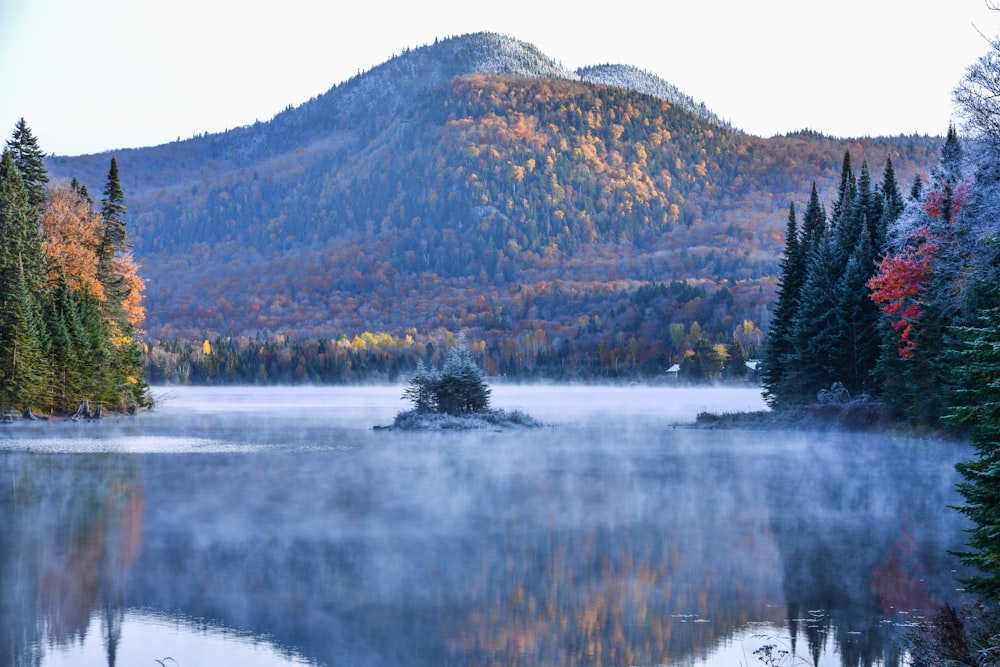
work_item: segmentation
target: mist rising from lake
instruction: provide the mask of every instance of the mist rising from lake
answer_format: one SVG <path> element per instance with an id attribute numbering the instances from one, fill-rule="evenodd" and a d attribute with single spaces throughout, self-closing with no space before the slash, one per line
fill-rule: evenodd
<path id="1" fill-rule="evenodd" d="M 132 651 L 150 631 L 140 619 L 171 619 L 180 626 L 266 639 L 274 649 L 260 665 L 309 660 L 321 665 L 560 664 L 732 664 L 734 641 L 749 657 L 760 633 L 793 645 L 800 654 L 835 664 L 894 661 L 891 640 L 910 621 L 956 595 L 951 550 L 964 540 L 956 505 L 954 462 L 969 457 L 968 447 L 946 442 L 853 434 L 699 430 L 687 427 L 699 411 L 763 409 L 759 391 L 632 387 L 525 387 L 501 384 L 492 389 L 496 407 L 523 410 L 550 425 L 540 429 L 465 433 L 408 433 L 372 431 L 402 409 L 401 388 L 165 389 L 155 413 L 96 424 L 28 424 L 0 431 L 0 518 L 9 529 L 0 545 L 0 586 L 3 617 L 19 620 L 0 634 L 0 652 L 23 664 L 52 665 L 84 636 L 105 638 L 101 665 L 111 650 Z M 195 647 L 182 657 L 170 646 L 150 646 L 138 664 L 171 655 L 183 667 L 211 660 L 211 649 Z"/>

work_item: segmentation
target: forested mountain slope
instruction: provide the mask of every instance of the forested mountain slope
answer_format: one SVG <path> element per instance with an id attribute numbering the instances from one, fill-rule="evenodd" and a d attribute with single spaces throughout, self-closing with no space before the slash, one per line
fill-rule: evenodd
<path id="1" fill-rule="evenodd" d="M 115 151 L 129 208 L 130 239 L 147 281 L 148 331 L 152 338 L 275 335 L 334 339 L 367 331 L 392 333 L 470 330 L 470 339 L 552 350 L 571 344 L 580 355 L 615 349 L 663 363 L 682 351 L 694 325 L 721 343 L 745 320 L 766 325 L 766 306 L 771 302 L 789 201 L 803 202 L 814 180 L 823 199 L 833 198 L 844 151 L 879 174 L 889 156 L 904 188 L 936 160 L 941 139 L 924 137 L 836 140 L 809 132 L 764 139 L 740 133 L 672 87 L 632 68 L 603 66 L 569 73 L 529 45 L 498 35 L 480 34 L 449 39 L 404 53 L 265 123 L 149 148 Z M 75 176 L 95 189 L 110 156 L 50 157 L 48 167 L 56 180 Z M 671 342 L 670 325 L 682 325 L 684 334 Z"/>

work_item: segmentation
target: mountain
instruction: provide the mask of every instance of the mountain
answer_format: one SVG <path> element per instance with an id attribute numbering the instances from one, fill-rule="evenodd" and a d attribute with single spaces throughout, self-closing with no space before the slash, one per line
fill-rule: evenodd
<path id="1" fill-rule="evenodd" d="M 702 117 L 719 126 L 726 126 L 726 123 L 702 103 L 697 102 L 673 85 L 653 74 L 633 66 L 620 64 L 604 64 L 577 69 L 576 73 L 582 80 L 601 85 L 614 86 L 656 97 L 684 110 Z"/>
<path id="2" fill-rule="evenodd" d="M 409 50 L 266 122 L 159 146 L 115 152 L 129 211 L 129 236 L 146 278 L 149 338 L 272 335 L 335 339 L 371 331 L 422 337 L 463 330 L 508 360 L 559 353 L 567 366 L 585 357 L 606 364 L 660 365 L 678 357 L 697 335 L 725 343 L 745 319 L 765 328 L 790 201 L 804 202 L 814 181 L 827 201 L 834 195 L 845 150 L 878 175 L 890 155 L 898 178 L 907 188 L 915 174 L 926 174 L 938 153 L 940 138 L 907 137 L 836 140 L 809 131 L 765 139 L 741 133 L 670 85 L 633 67 L 605 65 L 569 72 L 529 44 L 494 34 L 473 34 Z M 99 193 L 111 154 L 48 158 L 53 179 L 77 178 Z"/>

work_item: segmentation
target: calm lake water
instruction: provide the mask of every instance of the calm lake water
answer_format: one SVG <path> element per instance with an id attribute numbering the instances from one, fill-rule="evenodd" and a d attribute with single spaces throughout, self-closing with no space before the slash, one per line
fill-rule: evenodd
<path id="1" fill-rule="evenodd" d="M 956 602 L 955 561 L 946 554 L 964 542 L 953 464 L 973 455 L 967 446 L 937 441 L 851 434 L 689 429 L 697 412 L 763 408 L 758 389 L 525 386 L 493 386 L 494 406 L 524 410 L 548 424 L 543 429 L 468 433 L 400 433 L 371 430 L 405 407 L 400 387 L 332 388 L 161 388 L 155 412 L 97 423 L 49 422 L 0 426 L 0 664 L 7 665 L 235 665 L 691 665 L 711 667 L 764 666 L 752 651 L 766 643 L 791 652 L 783 665 L 898 665 L 895 639 L 944 601 Z"/>

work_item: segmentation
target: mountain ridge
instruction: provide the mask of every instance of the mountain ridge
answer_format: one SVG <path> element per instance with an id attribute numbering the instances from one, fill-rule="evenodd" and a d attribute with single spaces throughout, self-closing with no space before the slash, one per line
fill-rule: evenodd
<path id="1" fill-rule="evenodd" d="M 428 332 L 467 329 L 493 345 L 542 331 L 550 345 L 626 346 L 633 337 L 645 355 L 658 346 L 673 323 L 723 342 L 744 318 L 765 327 L 789 203 L 804 200 L 813 181 L 826 199 L 835 191 L 844 151 L 880 170 L 889 156 L 903 182 L 929 169 L 940 145 L 935 138 L 907 137 L 839 140 L 805 132 L 763 139 L 734 130 L 665 82 L 634 67 L 606 65 L 569 72 L 530 45 L 488 32 L 409 50 L 264 123 L 148 148 L 115 151 L 129 207 L 129 233 L 146 277 L 150 337 L 271 334 L 331 337 L 372 330 Z M 54 179 L 77 177 L 92 189 L 104 180 L 110 153 L 47 160 Z M 701 289 L 678 288 L 637 313 L 631 298 L 642 285 L 678 282 Z"/>

